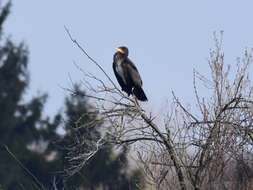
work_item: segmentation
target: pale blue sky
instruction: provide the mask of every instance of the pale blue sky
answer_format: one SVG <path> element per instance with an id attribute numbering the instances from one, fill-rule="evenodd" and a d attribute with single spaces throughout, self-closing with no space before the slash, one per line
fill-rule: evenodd
<path id="1" fill-rule="evenodd" d="M 131 58 L 139 68 L 149 100 L 148 104 L 150 108 L 157 110 L 163 107 L 167 99 L 171 100 L 171 89 L 186 102 L 191 103 L 193 98 L 192 81 L 192 72 L 194 68 L 205 74 L 209 71 L 206 59 L 208 58 L 209 49 L 213 47 L 212 35 L 214 31 L 224 30 L 225 62 L 234 65 L 236 57 L 242 56 L 245 47 L 253 47 L 253 1 L 224 1 L 217 0 L 207 1 L 200 0 L 182 1 L 162 0 L 158 1 L 138 0 L 119 1 L 113 0 L 89 0 L 81 0 L 69 1 L 57 0 L 29 1 L 13 0 L 13 8 L 5 28 L 6 34 L 11 34 L 13 39 L 18 42 L 24 40 L 30 48 L 30 63 L 31 81 L 29 96 L 34 95 L 38 91 L 47 91 L 50 96 L 46 108 L 46 113 L 53 113 L 61 107 L 65 92 L 59 86 L 69 87 L 68 73 L 76 82 L 83 77 L 73 64 L 75 60 L 83 69 L 101 76 L 89 61 L 70 41 L 64 29 L 65 24 L 84 47 L 105 69 L 116 82 L 112 69 L 112 56 L 117 46 L 125 45 L 129 47 Z"/>

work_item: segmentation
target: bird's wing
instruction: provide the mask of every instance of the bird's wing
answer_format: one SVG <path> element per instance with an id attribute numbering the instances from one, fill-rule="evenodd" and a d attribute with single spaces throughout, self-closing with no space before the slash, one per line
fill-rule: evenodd
<path id="1" fill-rule="evenodd" d="M 134 64 L 129 58 L 127 61 L 127 64 L 126 64 L 129 77 L 130 77 L 134 85 L 137 86 L 141 87 L 142 85 L 142 81 L 139 73 L 138 70 Z"/>

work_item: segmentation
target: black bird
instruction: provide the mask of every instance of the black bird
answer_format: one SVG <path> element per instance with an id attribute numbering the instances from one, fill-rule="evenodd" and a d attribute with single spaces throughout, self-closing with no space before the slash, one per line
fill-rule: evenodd
<path id="1" fill-rule="evenodd" d="M 129 95 L 133 94 L 136 96 L 138 100 L 143 101 L 147 101 L 147 98 L 142 88 L 142 81 L 139 73 L 136 67 L 133 63 L 128 57 L 129 52 L 127 47 L 122 46 L 117 48 L 113 58 L 113 69 L 117 79 L 122 89 L 122 91 L 124 91 Z"/>

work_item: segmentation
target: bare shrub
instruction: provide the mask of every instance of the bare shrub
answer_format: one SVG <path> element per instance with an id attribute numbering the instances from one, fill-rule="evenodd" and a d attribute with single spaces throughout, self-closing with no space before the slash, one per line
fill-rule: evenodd
<path id="1" fill-rule="evenodd" d="M 224 54 L 221 47 L 222 41 L 215 36 L 215 48 L 210 52 L 209 65 L 211 73 L 210 79 L 194 70 L 193 81 L 197 107 L 192 110 L 183 105 L 173 92 L 173 101 L 165 119 L 164 125 L 156 124 L 154 115 L 145 111 L 135 98 L 126 96 L 115 84 L 99 63 L 94 60 L 71 35 L 67 28 L 66 30 L 71 40 L 92 63 L 104 74 L 105 78 L 101 79 L 91 74 L 87 74 L 82 68 L 78 67 L 85 77 L 83 83 L 86 87 L 88 97 L 96 102 L 95 111 L 99 113 L 99 120 L 92 121 L 90 125 L 95 126 L 97 122 L 104 122 L 104 136 L 92 144 L 91 148 L 80 154 L 76 150 L 86 143 L 84 139 L 76 141 L 77 145 L 70 149 L 70 159 L 79 161 L 67 168 L 67 173 L 71 175 L 80 170 L 83 166 L 96 152 L 100 148 L 109 143 L 117 145 L 132 145 L 137 143 L 132 150 L 137 156 L 137 165 L 141 165 L 146 177 L 146 182 L 151 187 L 158 189 L 246 189 L 250 189 L 252 182 L 252 148 L 253 140 L 252 113 L 253 109 L 252 90 L 248 74 L 249 66 L 252 60 L 251 51 L 246 50 L 243 60 L 238 60 L 237 69 L 233 77 L 229 66 L 224 64 Z M 200 83 L 205 90 L 205 97 L 201 96 L 199 90 Z M 73 93 L 72 89 L 67 89 Z"/>

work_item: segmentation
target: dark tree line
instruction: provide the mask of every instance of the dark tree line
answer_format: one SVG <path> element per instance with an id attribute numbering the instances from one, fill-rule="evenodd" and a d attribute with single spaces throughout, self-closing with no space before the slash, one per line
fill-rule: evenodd
<path id="1" fill-rule="evenodd" d="M 101 149 L 97 153 L 86 165 L 83 169 L 73 176 L 66 174 L 65 170 L 68 166 L 69 162 L 67 149 L 75 147 L 75 151 L 83 151 L 90 146 L 90 142 L 101 137 L 101 129 L 103 126 L 103 120 L 97 126 L 89 126 L 89 121 L 99 117 L 95 111 L 93 116 L 84 114 L 93 109 L 87 98 L 84 96 L 85 92 L 77 84 L 75 87 L 76 94 L 72 94 L 67 97 L 63 105 L 65 112 L 57 114 L 53 116 L 44 116 L 42 112 L 47 99 L 47 94 L 39 95 L 35 96 L 29 101 L 24 100 L 24 96 L 27 92 L 30 79 L 28 64 L 29 53 L 27 45 L 23 43 L 17 44 L 13 43 L 11 39 L 3 35 L 3 25 L 9 14 L 11 7 L 10 1 L 1 9 L 0 16 L 0 122 L 0 189 L 8 190 L 31 189 L 64 189 L 81 189 L 95 189 L 99 188 L 112 190 L 115 189 L 139 189 L 141 186 L 141 173 L 138 169 L 129 174 L 129 165 L 127 157 L 128 148 L 126 147 L 115 153 L 112 145 L 107 144 Z M 75 141 L 79 138 L 85 139 L 86 145 L 81 147 L 76 146 Z M 64 135 L 57 133 L 60 126 L 64 126 L 66 134 Z M 23 167 L 18 163 L 19 161 Z M 24 167 L 29 171 L 27 172 Z"/>

